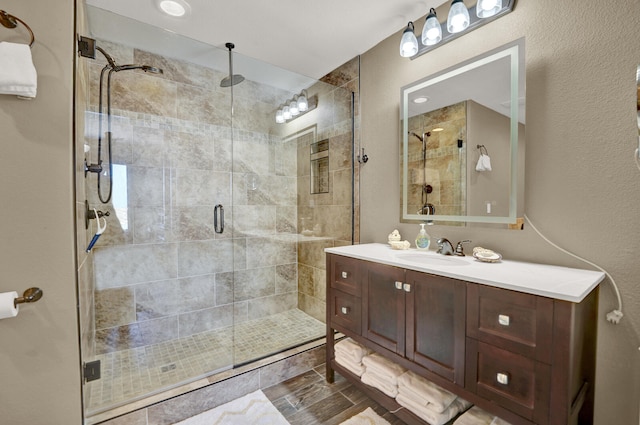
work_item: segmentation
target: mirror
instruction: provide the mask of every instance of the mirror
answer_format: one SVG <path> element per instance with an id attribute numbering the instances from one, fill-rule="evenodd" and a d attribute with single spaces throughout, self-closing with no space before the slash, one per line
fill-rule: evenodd
<path id="1" fill-rule="evenodd" d="M 521 228 L 519 219 L 524 213 L 524 167 L 525 91 L 524 38 L 511 43 L 401 88 L 401 125 L 400 152 L 401 187 L 401 222 L 462 225 L 466 223 L 509 224 L 511 228 Z"/>

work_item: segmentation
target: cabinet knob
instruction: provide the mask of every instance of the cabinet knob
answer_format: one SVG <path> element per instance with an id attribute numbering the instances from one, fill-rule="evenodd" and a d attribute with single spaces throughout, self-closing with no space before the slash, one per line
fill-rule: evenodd
<path id="1" fill-rule="evenodd" d="M 497 373 L 496 378 L 497 382 L 503 385 L 508 385 L 509 381 L 509 377 L 507 373 L 499 373 L 501 372 Z"/>
<path id="2" fill-rule="evenodd" d="M 410 292 L 411 288 L 411 285 L 407 283 L 406 282 L 403 286 L 404 291 L 406 292 Z"/>
<path id="3" fill-rule="evenodd" d="M 341 310 L 342 314 L 347 315 L 349 312 L 349 308 L 347 307 L 341 307 Z"/>
<path id="4" fill-rule="evenodd" d="M 498 321 L 500 325 L 505 326 L 509 326 L 510 324 L 510 317 L 507 315 L 502 315 L 501 313 L 498 317 Z"/>
<path id="5" fill-rule="evenodd" d="M 348 277 L 348 272 L 344 271 L 340 273 L 342 274 L 341 275 L 343 279 L 349 278 Z"/>
<path id="6" fill-rule="evenodd" d="M 403 282 L 397 281 L 395 281 L 395 288 L 400 290 L 403 289 Z"/>

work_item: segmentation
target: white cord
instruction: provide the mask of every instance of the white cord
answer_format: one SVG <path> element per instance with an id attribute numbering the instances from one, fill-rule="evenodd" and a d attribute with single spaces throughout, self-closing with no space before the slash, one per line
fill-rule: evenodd
<path id="1" fill-rule="evenodd" d="M 526 214 L 523 216 L 535 232 L 548 243 L 557 249 L 563 252 L 596 268 L 605 274 L 609 279 L 612 285 L 616 295 L 618 303 L 618 309 L 615 309 L 606 314 L 606 318 L 610 323 L 618 324 L 623 317 L 621 296 L 615 281 L 609 273 L 601 267 L 594 263 L 570 252 L 554 243 L 542 234 L 533 224 Z"/>

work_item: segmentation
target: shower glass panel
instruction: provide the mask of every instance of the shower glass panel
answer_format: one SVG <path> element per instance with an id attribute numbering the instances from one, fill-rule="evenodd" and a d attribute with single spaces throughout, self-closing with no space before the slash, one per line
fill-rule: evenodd
<path id="1" fill-rule="evenodd" d="M 245 77 L 237 85 L 220 84 L 229 74 L 229 52 L 86 4 L 87 35 L 119 64 L 139 64 L 164 70 L 162 74 L 135 69 L 113 73 L 111 84 L 111 132 L 113 196 L 105 205 L 97 196 L 97 172 L 77 177 L 83 182 L 89 207 L 107 214 L 107 228 L 86 259 L 89 272 L 78 273 L 83 363 L 100 367 L 100 378 L 84 383 L 86 417 L 113 409 L 325 336 L 325 248 L 353 243 L 353 97 L 350 91 L 274 67 L 233 52 L 233 73 Z M 76 170 L 96 163 L 100 121 L 108 118 L 99 112 L 99 80 L 107 59 L 98 52 L 95 59 L 79 58 L 77 102 L 81 117 L 78 144 L 84 144 L 85 157 L 76 158 Z M 326 139 L 329 149 L 326 192 L 311 193 L 311 146 Z M 274 122 L 277 109 L 303 90 L 317 99 L 317 108 L 282 125 Z M 103 151 L 102 191 L 107 192 L 109 164 Z M 85 237 L 90 241 L 96 226 L 92 222 Z M 78 251 L 83 253 L 87 246 L 79 239 Z"/>

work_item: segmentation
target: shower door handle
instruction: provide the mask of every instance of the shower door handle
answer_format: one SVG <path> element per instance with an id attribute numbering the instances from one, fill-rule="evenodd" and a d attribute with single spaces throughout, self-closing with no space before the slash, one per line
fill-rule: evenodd
<path id="1" fill-rule="evenodd" d="M 214 209 L 214 229 L 216 233 L 221 234 L 223 233 L 224 229 L 224 209 L 222 205 L 221 204 L 217 204 Z"/>

